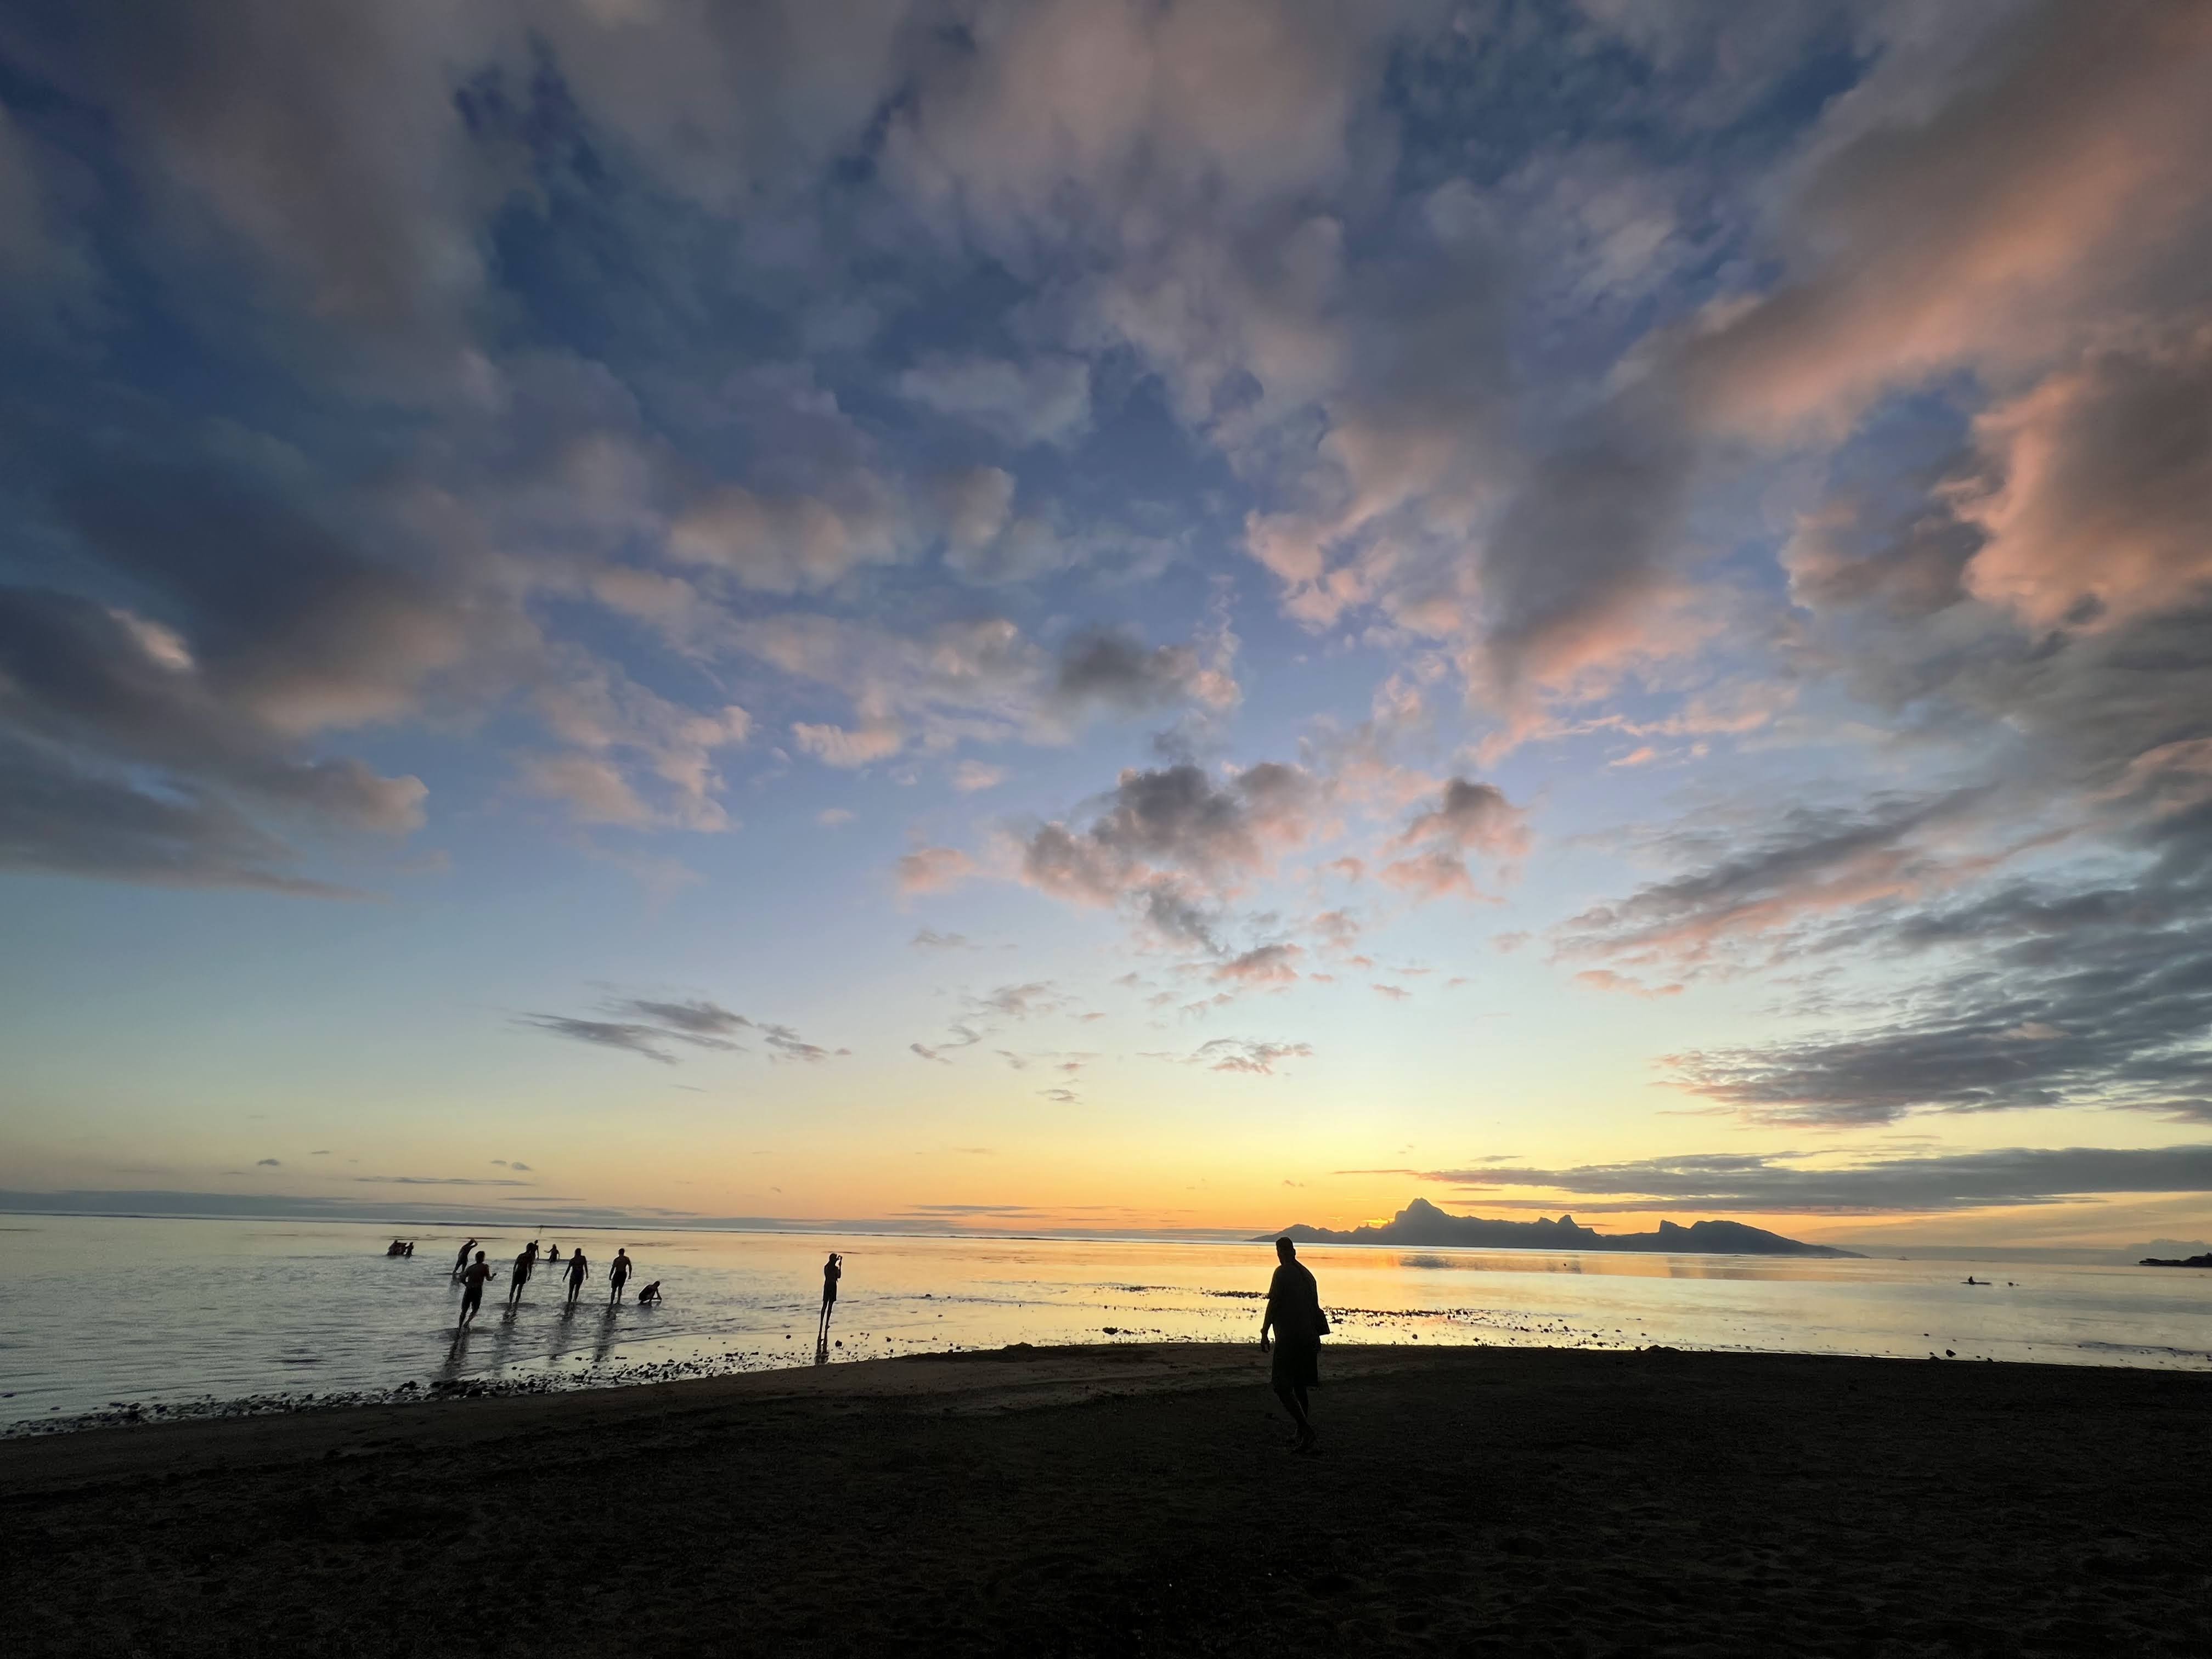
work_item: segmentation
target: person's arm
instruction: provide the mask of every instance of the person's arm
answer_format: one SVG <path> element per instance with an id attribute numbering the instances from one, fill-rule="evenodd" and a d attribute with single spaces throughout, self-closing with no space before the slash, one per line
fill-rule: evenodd
<path id="1" fill-rule="evenodd" d="M 1279 1269 L 1274 1279 L 1271 1279 L 1270 1288 L 1263 1309 L 1263 1318 L 1259 1346 L 1265 1352 L 1269 1346 L 1269 1331 L 1276 1321 L 1276 1304 L 1275 1287 L 1279 1277 Z"/>

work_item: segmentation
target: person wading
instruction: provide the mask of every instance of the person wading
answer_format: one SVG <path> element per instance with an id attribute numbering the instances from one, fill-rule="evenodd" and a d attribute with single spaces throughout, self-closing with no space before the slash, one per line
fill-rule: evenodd
<path id="1" fill-rule="evenodd" d="M 1275 1335 L 1271 1376 L 1272 1388 L 1297 1425 L 1291 1446 L 1297 1451 L 1311 1451 L 1318 1439 L 1310 1417 L 1309 1389 L 1316 1385 L 1320 1341 L 1329 1330 L 1313 1274 L 1297 1260 L 1293 1242 L 1286 1237 L 1275 1241 L 1279 1263 L 1273 1276 L 1265 1308 L 1260 1344 L 1263 1352 L 1268 1351 L 1270 1328 Z"/>
<path id="2" fill-rule="evenodd" d="M 485 1283 L 497 1275 L 485 1260 L 486 1253 L 480 1249 L 476 1252 L 474 1261 L 460 1275 L 464 1288 L 459 1329 L 465 1329 L 473 1321 L 479 1309 Z"/>

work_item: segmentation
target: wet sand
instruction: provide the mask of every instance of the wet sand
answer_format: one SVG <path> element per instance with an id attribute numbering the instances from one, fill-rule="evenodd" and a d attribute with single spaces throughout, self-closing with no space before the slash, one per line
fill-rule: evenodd
<path id="1" fill-rule="evenodd" d="M 964 1352 L 576 1394 L 478 1399 L 92 1431 L 0 1443 L 0 1563 L 12 1653 L 130 1655 L 1068 1654 L 1925 1655 L 2212 1653 L 2212 1376 L 2135 1370 L 1700 1353 L 1333 1347 L 1325 1358 L 1319 1455 L 1291 1455 L 1254 1348 L 1164 1345 Z"/>

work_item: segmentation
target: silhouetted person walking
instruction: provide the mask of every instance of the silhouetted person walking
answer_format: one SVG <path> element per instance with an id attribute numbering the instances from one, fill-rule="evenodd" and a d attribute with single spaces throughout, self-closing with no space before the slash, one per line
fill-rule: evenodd
<path id="1" fill-rule="evenodd" d="M 459 1277 L 465 1285 L 459 1328 L 465 1329 L 471 1323 L 479 1310 L 485 1282 L 495 1277 L 495 1272 L 489 1267 L 483 1250 L 476 1251 L 474 1262 L 465 1267 Z"/>
<path id="2" fill-rule="evenodd" d="M 1320 1340 L 1329 1330 L 1313 1274 L 1297 1259 L 1293 1242 L 1286 1237 L 1276 1240 L 1279 1265 L 1272 1279 L 1263 1316 L 1261 1346 L 1267 1352 L 1270 1327 L 1276 1333 L 1270 1382 L 1297 1427 L 1291 1446 L 1299 1451 L 1310 1450 L 1317 1438 L 1310 1417 L 1309 1389 L 1316 1384 Z"/>
<path id="3" fill-rule="evenodd" d="M 453 1271 L 453 1276 L 456 1279 L 461 1278 L 466 1271 L 471 1250 L 476 1247 L 478 1241 L 472 1237 L 459 1249 Z"/>
<path id="4" fill-rule="evenodd" d="M 611 1294 L 610 1306 L 620 1301 L 625 1284 L 631 1273 L 633 1265 L 624 1249 L 619 1249 L 610 1267 Z"/>
<path id="5" fill-rule="evenodd" d="M 508 1297 L 508 1304 L 511 1308 L 518 1304 L 524 1287 L 531 1276 L 535 1257 L 535 1246 L 532 1245 L 519 1254 L 514 1260 Z"/>
<path id="6" fill-rule="evenodd" d="M 566 1304 L 573 1308 L 578 1299 L 583 1285 L 588 1275 L 588 1263 L 586 1255 L 580 1249 L 571 1254 L 567 1270 L 568 1288 Z"/>

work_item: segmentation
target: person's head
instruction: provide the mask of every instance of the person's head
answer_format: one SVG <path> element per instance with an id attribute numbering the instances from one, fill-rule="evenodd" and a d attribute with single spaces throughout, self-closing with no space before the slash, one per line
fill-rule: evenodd
<path id="1" fill-rule="evenodd" d="M 1296 1252 L 1293 1241 L 1286 1236 L 1279 1237 L 1275 1242 L 1279 1260 L 1285 1265 L 1296 1259 Z"/>
<path id="2" fill-rule="evenodd" d="M 480 1263 L 486 1260 L 486 1251 L 479 1249 L 476 1252 L 475 1260 Z"/>

